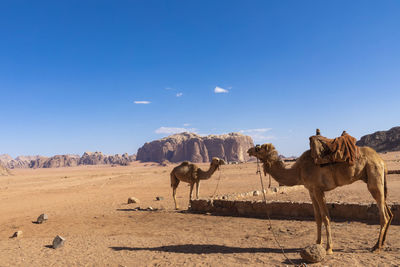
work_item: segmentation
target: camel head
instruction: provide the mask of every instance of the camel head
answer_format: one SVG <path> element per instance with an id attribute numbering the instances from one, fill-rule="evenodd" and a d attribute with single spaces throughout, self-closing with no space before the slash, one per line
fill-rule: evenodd
<path id="1" fill-rule="evenodd" d="M 279 161 L 278 153 L 273 145 L 269 143 L 266 143 L 268 144 L 259 145 L 255 145 L 257 146 L 251 148 L 246 152 L 250 155 L 248 156 L 253 156 L 257 158 L 263 163 L 264 172 L 265 176 L 266 174 L 273 164 L 274 162 Z"/>
<path id="2" fill-rule="evenodd" d="M 275 148 L 272 144 L 268 143 L 267 144 L 259 145 L 255 145 L 257 146 L 251 148 L 246 152 L 250 155 L 248 156 L 253 156 L 259 159 L 260 161 L 265 163 L 268 162 L 276 161 L 278 158 L 278 154 Z"/>
<path id="3" fill-rule="evenodd" d="M 224 160 L 222 159 L 216 158 L 218 157 L 213 157 L 211 163 L 212 166 L 216 166 L 218 170 L 220 167 L 220 165 L 224 165 L 226 164 Z"/>

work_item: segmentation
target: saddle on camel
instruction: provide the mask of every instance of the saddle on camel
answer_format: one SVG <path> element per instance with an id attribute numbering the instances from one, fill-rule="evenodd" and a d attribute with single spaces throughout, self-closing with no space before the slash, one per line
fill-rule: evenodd
<path id="1" fill-rule="evenodd" d="M 356 139 L 348 134 L 344 130 L 341 136 L 333 139 L 330 139 L 320 135 L 320 131 L 318 128 L 316 131 L 316 135 L 309 137 L 310 143 L 311 155 L 313 159 L 315 164 L 320 165 L 321 167 L 332 164 L 342 162 L 346 162 L 352 166 L 359 157 L 359 148 L 356 144 Z"/>

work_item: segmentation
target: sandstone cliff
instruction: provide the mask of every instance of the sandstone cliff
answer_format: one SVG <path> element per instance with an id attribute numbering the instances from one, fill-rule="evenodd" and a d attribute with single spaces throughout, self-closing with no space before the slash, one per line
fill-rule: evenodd
<path id="1" fill-rule="evenodd" d="M 136 159 L 135 155 L 129 155 L 126 153 L 122 155 L 117 154 L 112 156 L 105 155 L 100 152 L 85 152 L 81 157 L 78 155 L 58 155 L 50 157 L 36 156 L 20 156 L 14 159 L 6 154 L 0 155 L 0 163 L 5 167 L 9 169 L 20 168 L 50 168 L 67 167 L 71 167 L 81 165 L 91 165 L 106 164 L 123 165 L 127 165 Z"/>
<path id="2" fill-rule="evenodd" d="M 0 162 L 0 176 L 6 176 L 10 174 L 9 170 L 4 166 L 2 162 Z"/>
<path id="3" fill-rule="evenodd" d="M 368 146 L 374 149 L 378 152 L 399 151 L 400 151 L 400 127 L 394 127 L 387 131 L 379 131 L 372 134 L 369 134 L 362 137 L 360 139 L 356 144 L 359 146 Z"/>
<path id="4" fill-rule="evenodd" d="M 29 168 L 49 168 L 66 167 L 70 167 L 77 166 L 78 164 L 79 159 L 79 155 L 57 155 L 49 158 L 45 157 L 40 157 L 35 160 L 31 160 Z"/>
<path id="5" fill-rule="evenodd" d="M 126 165 L 130 165 L 128 164 L 136 159 L 134 155 L 130 157 L 127 153 L 120 155 L 118 154 L 111 156 L 104 155 L 102 152 L 85 152 L 80 159 L 78 164 L 81 165 L 92 165 L 105 164 Z"/>
<path id="6" fill-rule="evenodd" d="M 0 154 L 0 161 L 3 165 L 9 169 L 20 168 L 29 168 L 32 160 L 35 160 L 39 158 L 41 156 L 19 156 L 14 159 L 10 156 L 6 154 L 2 154 L 1 156 Z"/>
<path id="7" fill-rule="evenodd" d="M 149 143 L 145 143 L 137 152 L 137 159 L 146 162 L 150 161 L 160 163 L 165 161 L 174 162 L 179 162 L 187 160 L 193 162 L 209 162 L 214 157 L 218 157 L 226 161 L 230 162 L 234 161 L 239 162 L 244 162 L 248 160 L 247 150 L 254 145 L 251 137 L 238 133 L 233 133 L 221 135 L 211 135 L 203 137 L 193 133 L 184 132 L 182 133 L 169 136 L 162 139 L 153 141 Z"/>

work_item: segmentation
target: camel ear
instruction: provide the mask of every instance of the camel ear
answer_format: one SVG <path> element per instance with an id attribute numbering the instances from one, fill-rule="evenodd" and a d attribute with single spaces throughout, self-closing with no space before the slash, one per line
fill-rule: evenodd
<path id="1" fill-rule="evenodd" d="M 275 148 L 271 143 L 270 143 L 269 143 L 262 145 L 262 146 L 266 152 L 270 152 L 276 149 Z"/>

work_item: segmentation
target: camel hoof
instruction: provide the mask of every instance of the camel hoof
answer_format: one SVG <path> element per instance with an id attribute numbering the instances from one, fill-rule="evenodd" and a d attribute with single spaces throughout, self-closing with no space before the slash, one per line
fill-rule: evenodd
<path id="1" fill-rule="evenodd" d="M 333 254 L 333 250 L 331 249 L 326 249 L 326 255 L 332 255 Z"/>
<path id="2" fill-rule="evenodd" d="M 371 248 L 371 252 L 376 253 L 380 253 L 380 249 L 376 244 L 375 246 Z"/>

